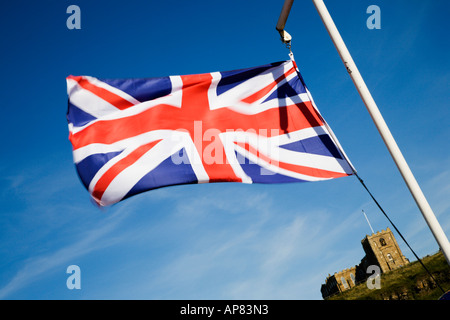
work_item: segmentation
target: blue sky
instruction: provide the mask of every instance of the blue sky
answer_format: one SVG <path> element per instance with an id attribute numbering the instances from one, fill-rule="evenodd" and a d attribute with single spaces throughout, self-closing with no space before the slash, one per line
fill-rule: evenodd
<path id="1" fill-rule="evenodd" d="M 0 98 L 3 114 L 1 130 L 2 157 L 0 163 L 0 299 L 321 299 L 320 287 L 327 275 L 359 263 L 364 254 L 360 241 L 371 231 L 360 210 L 366 212 L 375 230 L 391 227 L 354 176 L 324 182 L 278 185 L 209 184 L 169 187 L 141 194 L 102 210 L 92 204 L 75 171 L 66 121 L 67 99 L 65 78 L 70 74 L 108 78 L 149 77 L 231 70 L 288 59 L 287 51 L 274 28 L 284 1 L 251 0 L 181 1 L 80 1 L 15 1 L 3 5 L 0 20 Z M 445 232 L 450 235 L 450 129 L 449 122 L 450 46 L 446 28 L 450 6 L 447 0 L 420 1 L 416 0 L 327 0 L 326 4 L 375 100 Z M 285 28 L 293 37 L 293 50 L 298 65 L 320 111 L 330 125 L 360 175 L 419 256 L 437 252 L 438 246 L 414 202 L 353 85 L 311 1 L 296 0 Z M 81 8 L 81 30 L 68 30 L 66 8 L 73 3 Z M 378 5 L 381 10 L 381 30 L 369 30 L 366 26 L 368 5 Z M 81 290 L 68 290 L 66 268 L 77 264 L 81 271 Z M 401 248 L 410 261 L 415 258 L 396 233 Z"/>

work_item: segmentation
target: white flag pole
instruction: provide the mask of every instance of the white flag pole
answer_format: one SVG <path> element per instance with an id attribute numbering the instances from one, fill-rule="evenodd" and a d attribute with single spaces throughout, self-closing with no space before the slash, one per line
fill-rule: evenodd
<path id="1" fill-rule="evenodd" d="M 364 210 L 362 210 L 362 212 L 364 215 L 368 224 L 369 224 L 370 229 L 371 229 L 373 235 L 375 233 L 366 214 Z"/>
<path id="2" fill-rule="evenodd" d="M 330 15 L 323 1 L 324 0 L 312 0 L 332 40 L 368 111 L 388 149 L 402 176 L 413 197 L 430 229 L 450 266 L 450 244 L 443 230 L 412 173 L 397 144 L 392 135 L 379 110 L 352 58 Z"/>

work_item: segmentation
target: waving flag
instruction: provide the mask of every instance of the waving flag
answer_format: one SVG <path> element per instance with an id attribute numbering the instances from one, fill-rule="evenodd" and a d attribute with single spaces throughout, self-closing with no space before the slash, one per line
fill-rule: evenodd
<path id="1" fill-rule="evenodd" d="M 337 140 L 315 106 L 294 62 L 290 60 L 247 69 L 192 75 L 137 79 L 99 79 L 88 76 L 69 76 L 67 80 L 69 103 L 67 118 L 69 123 L 69 138 L 72 144 L 74 161 L 81 180 L 92 196 L 101 205 L 109 205 L 144 191 L 171 185 L 216 182 L 271 183 L 318 181 L 351 175 L 353 170 Z"/>

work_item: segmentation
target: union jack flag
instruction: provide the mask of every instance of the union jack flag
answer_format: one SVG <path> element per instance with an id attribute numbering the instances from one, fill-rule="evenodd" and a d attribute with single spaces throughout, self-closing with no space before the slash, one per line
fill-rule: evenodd
<path id="1" fill-rule="evenodd" d="M 73 147 L 73 157 L 79 177 L 95 201 L 102 206 L 113 204 L 131 196 L 148 190 L 171 185 L 216 182 L 278 183 L 325 180 L 351 175 L 354 170 L 328 125 L 318 111 L 294 61 L 289 60 L 257 67 L 232 71 L 156 78 L 130 79 L 99 79 L 88 76 L 68 76 L 67 81 L 69 100 L 67 117 L 69 125 L 69 138 Z"/>

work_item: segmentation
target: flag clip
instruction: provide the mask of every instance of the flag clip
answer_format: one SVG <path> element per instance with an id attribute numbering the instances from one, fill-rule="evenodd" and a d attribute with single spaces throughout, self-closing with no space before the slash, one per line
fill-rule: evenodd
<path id="1" fill-rule="evenodd" d="M 291 48 L 291 43 L 292 37 L 288 32 L 283 29 L 284 30 L 279 30 L 279 33 L 281 37 L 281 41 L 285 44 L 287 49 L 289 49 L 290 54 L 292 53 Z"/>
<path id="2" fill-rule="evenodd" d="M 281 41 L 284 43 L 290 43 L 292 39 L 292 37 L 288 32 L 283 29 L 279 31 L 281 37 Z"/>

